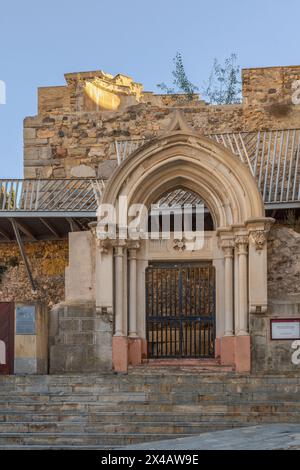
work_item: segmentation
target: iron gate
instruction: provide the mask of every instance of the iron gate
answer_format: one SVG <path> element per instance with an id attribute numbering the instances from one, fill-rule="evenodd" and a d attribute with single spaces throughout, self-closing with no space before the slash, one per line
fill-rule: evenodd
<path id="1" fill-rule="evenodd" d="M 148 267 L 146 271 L 146 310 L 148 358 L 207 358 L 214 357 L 215 347 L 215 268 L 209 264 L 155 264 Z"/>

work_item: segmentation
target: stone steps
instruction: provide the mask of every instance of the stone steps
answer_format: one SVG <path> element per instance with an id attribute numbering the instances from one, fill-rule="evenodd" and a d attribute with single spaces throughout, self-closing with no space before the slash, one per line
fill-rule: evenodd
<path id="1" fill-rule="evenodd" d="M 300 376 L 285 376 L 267 377 L 238 375 L 226 372 L 203 373 L 185 368 L 158 368 L 153 365 L 149 368 L 143 367 L 130 371 L 128 375 L 105 374 L 98 377 L 94 375 L 54 376 L 22 376 L 0 377 L 0 448 L 73 448 L 107 448 L 147 441 L 189 436 L 211 431 L 236 428 L 265 423 L 300 423 Z"/>
<path id="2" fill-rule="evenodd" d="M 109 434 L 115 433 L 122 434 L 138 434 L 142 433 L 149 434 L 178 434 L 195 435 L 215 429 L 226 429 L 248 425 L 239 420 L 233 421 L 226 421 L 220 420 L 193 422 L 180 422 L 180 420 L 171 422 L 145 422 L 141 421 L 135 422 L 110 423 L 106 422 L 95 423 L 69 422 L 43 422 L 27 423 L 23 422 L 13 423 L 10 422 L 0 423 L 0 437 L 7 433 L 37 433 L 41 434 L 48 433 L 57 433 L 61 434 L 68 433 L 80 433 L 89 435 L 94 433 Z"/>
<path id="3" fill-rule="evenodd" d="M 118 409 L 122 413 L 136 413 L 143 414 L 146 410 L 151 414 L 158 411 L 160 413 L 200 413 L 204 414 L 208 412 L 213 414 L 218 412 L 226 414 L 231 413 L 287 413 L 300 413 L 300 403 L 286 402 L 280 405 L 278 402 L 271 402 L 245 403 L 238 402 L 234 404 L 223 404 L 217 403 L 215 404 L 210 402 L 209 406 L 198 404 L 170 405 L 162 405 L 156 404 L 150 405 L 146 405 L 135 404 L 119 406 L 92 405 L 89 403 L 78 404 L 74 403 L 64 404 L 46 404 L 37 406 L 30 403 L 18 403 L 18 406 L 8 403 L 0 408 L 0 419 L 6 415 L 4 414 L 17 413 L 20 415 L 23 413 L 30 413 L 37 416 L 41 414 L 50 413 L 59 415 L 58 417 L 66 415 L 80 415 L 87 413 L 95 415 L 102 412 L 113 413 Z"/>
<path id="4" fill-rule="evenodd" d="M 168 434 L 146 434 L 142 433 L 136 434 L 131 434 L 126 432 L 125 434 L 93 433 L 88 434 L 86 433 L 6 433 L 0 434 L 0 446 L 4 446 L 8 449 L 15 445 L 24 445 L 33 446 L 31 445 L 53 446 L 53 445 L 62 447 L 69 446 L 75 447 L 80 446 L 97 446 L 98 448 L 103 448 L 106 446 L 112 446 L 127 445 L 136 443 L 147 442 L 164 439 L 170 439 L 174 438 L 174 433 Z M 190 435 L 182 434 L 176 434 L 176 437 L 181 438 L 187 437 Z"/>

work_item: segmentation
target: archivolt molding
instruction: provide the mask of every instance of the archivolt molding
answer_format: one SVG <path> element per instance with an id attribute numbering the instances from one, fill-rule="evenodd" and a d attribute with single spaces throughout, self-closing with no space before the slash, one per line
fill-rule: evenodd
<path id="1" fill-rule="evenodd" d="M 148 207 L 164 193 L 178 187 L 184 187 L 199 194 L 211 212 L 216 228 L 223 228 L 238 224 L 243 224 L 249 219 L 259 219 L 264 217 L 264 205 L 255 181 L 247 166 L 228 150 L 211 140 L 188 130 L 175 130 L 146 144 L 128 157 L 116 171 L 110 180 L 104 192 L 102 203 L 118 206 L 118 200 L 120 196 L 127 196 L 128 205 L 137 204 L 143 204 Z"/>

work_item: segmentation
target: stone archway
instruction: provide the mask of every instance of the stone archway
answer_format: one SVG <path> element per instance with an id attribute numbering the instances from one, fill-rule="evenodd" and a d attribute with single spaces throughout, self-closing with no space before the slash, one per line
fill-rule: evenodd
<path id="1" fill-rule="evenodd" d="M 103 195 L 102 204 L 110 204 L 120 213 L 123 209 L 120 202 L 122 198 L 126 198 L 128 207 L 134 204 L 142 204 L 147 207 L 162 194 L 178 187 L 184 187 L 200 195 L 211 212 L 216 229 L 213 235 L 214 247 L 211 252 L 212 259 L 218 267 L 217 290 L 219 309 L 219 326 L 216 349 L 222 364 L 234 365 L 238 371 L 250 371 L 250 359 L 249 312 L 265 312 L 267 308 L 267 255 L 266 246 L 267 234 L 273 219 L 266 219 L 263 202 L 255 181 L 247 166 L 228 150 L 215 142 L 192 131 L 186 126 L 181 117 L 177 115 L 170 128 L 164 134 L 141 147 L 127 158 L 111 177 Z M 116 370 L 126 370 L 128 363 L 138 364 L 145 350 L 143 333 L 139 333 L 137 323 L 140 312 L 138 306 L 143 306 L 137 299 L 139 289 L 138 278 L 144 274 L 137 269 L 138 251 L 141 247 L 140 241 L 129 241 L 122 239 L 110 243 L 100 241 L 100 258 L 97 269 L 98 273 L 99 290 L 97 301 L 100 308 L 110 303 L 115 319 L 115 327 L 113 341 L 113 363 Z M 109 271 L 114 283 L 101 294 L 101 283 L 108 283 L 106 278 Z M 127 309 L 127 295 L 125 285 L 129 279 L 129 313 Z M 130 267 L 127 272 L 127 259 Z"/>

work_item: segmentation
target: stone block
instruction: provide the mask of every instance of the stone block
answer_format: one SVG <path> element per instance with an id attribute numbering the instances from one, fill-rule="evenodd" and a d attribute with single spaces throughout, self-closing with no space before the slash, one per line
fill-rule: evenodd
<path id="1" fill-rule="evenodd" d="M 81 320 L 75 319 L 71 319 L 61 318 L 59 322 L 59 328 L 61 332 L 65 332 L 69 333 L 74 332 L 79 332 L 81 329 Z"/>
<path id="2" fill-rule="evenodd" d="M 65 178 L 66 176 L 66 172 L 64 168 L 57 168 L 53 169 L 53 176 L 56 178 Z"/>
<path id="3" fill-rule="evenodd" d="M 37 137 L 40 139 L 46 139 L 46 140 L 50 138 L 55 136 L 56 132 L 52 129 L 38 129 L 37 132 Z"/>
<path id="4" fill-rule="evenodd" d="M 108 179 L 112 174 L 117 167 L 117 160 L 108 160 L 101 163 L 99 164 L 98 169 L 98 177 L 101 178 Z"/>
<path id="5" fill-rule="evenodd" d="M 68 345 L 74 345 L 78 344 L 85 345 L 93 345 L 94 343 L 94 334 L 89 332 L 85 332 L 73 333 L 70 330 L 66 335 L 66 339 L 65 343 Z"/>
<path id="6" fill-rule="evenodd" d="M 35 139 L 36 137 L 36 130 L 35 128 L 31 128 L 27 127 L 29 128 L 24 128 L 23 134 L 24 140 L 31 139 Z"/>
<path id="7" fill-rule="evenodd" d="M 81 321 L 82 327 L 82 331 L 85 332 L 89 331 L 94 332 L 95 320 L 93 319 L 89 319 L 87 320 L 83 320 Z"/>
<path id="8" fill-rule="evenodd" d="M 100 147 L 92 147 L 89 152 L 88 155 L 88 157 L 104 157 L 105 155 L 105 148 L 102 146 L 98 146 Z"/>
<path id="9" fill-rule="evenodd" d="M 87 165 L 82 164 L 82 165 L 75 166 L 72 168 L 71 169 L 71 175 L 72 177 L 85 178 L 94 178 L 96 175 L 95 169 Z"/>

